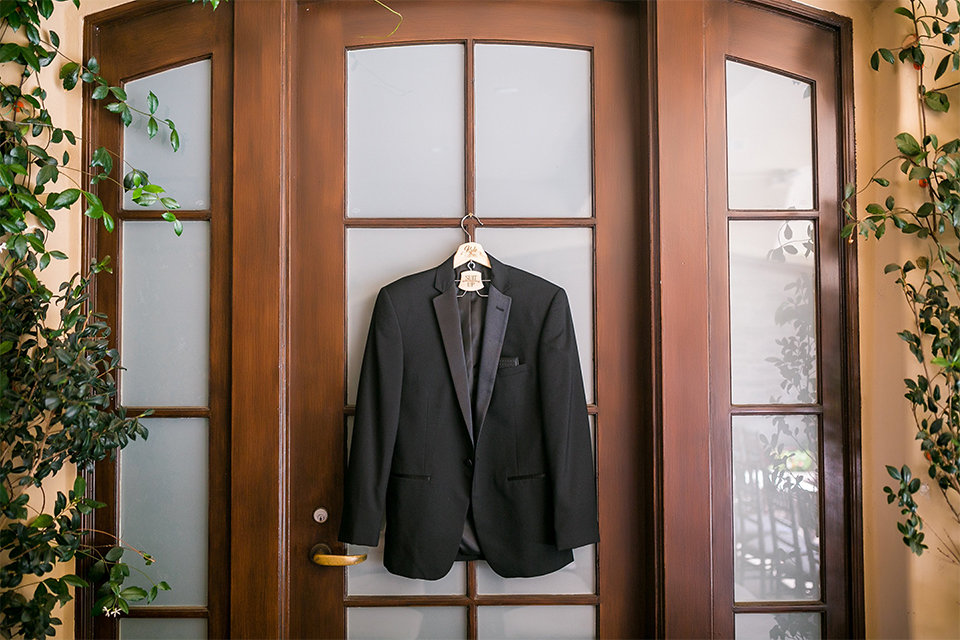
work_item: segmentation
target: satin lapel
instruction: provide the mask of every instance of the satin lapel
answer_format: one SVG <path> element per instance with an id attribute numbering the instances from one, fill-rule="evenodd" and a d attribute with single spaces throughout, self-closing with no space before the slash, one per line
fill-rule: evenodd
<path id="1" fill-rule="evenodd" d="M 500 292 L 496 287 L 491 284 L 484 324 L 484 332 L 480 363 L 479 379 L 477 385 L 477 414 L 476 427 L 478 435 L 482 427 L 491 399 L 495 383 L 499 360 L 507 326 L 511 306 L 512 298 Z"/>
<path id="2" fill-rule="evenodd" d="M 473 422 L 468 390 L 466 368 L 463 352 L 463 346 L 461 334 L 455 287 L 450 286 L 444 292 L 433 299 L 435 309 L 444 345 L 447 361 L 462 414 L 472 441 L 474 436 Z"/>

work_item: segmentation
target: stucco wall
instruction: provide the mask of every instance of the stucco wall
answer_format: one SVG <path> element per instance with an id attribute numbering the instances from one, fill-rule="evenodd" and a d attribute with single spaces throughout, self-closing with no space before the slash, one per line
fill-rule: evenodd
<path id="1" fill-rule="evenodd" d="M 881 488 L 889 481 L 883 465 L 908 463 L 917 471 L 925 468 L 913 438 L 912 423 L 902 392 L 902 378 L 911 370 L 910 355 L 895 334 L 910 324 L 898 287 L 881 273 L 885 264 L 917 257 L 917 247 L 894 236 L 881 243 L 869 242 L 860 245 L 860 307 L 863 408 L 863 471 L 867 636 L 873 638 L 960 638 L 960 569 L 939 559 L 933 547 L 921 559 L 909 553 L 896 530 L 897 510 L 887 505 Z M 876 167 L 896 151 L 891 140 L 900 131 L 917 128 L 917 114 L 913 74 L 884 68 L 881 74 L 869 69 L 869 56 L 878 46 L 895 47 L 902 41 L 908 21 L 892 14 L 895 2 L 869 2 L 862 0 L 814 0 L 810 4 L 854 19 L 856 120 L 858 176 L 863 185 Z M 58 227 L 50 246 L 64 251 L 71 259 L 52 265 L 44 274 L 47 282 L 55 285 L 80 268 L 80 213 L 77 207 L 57 216 Z M 120 4 L 124 0 L 85 0 L 78 11 L 69 3 L 59 3 L 50 26 L 61 35 L 63 52 L 76 60 L 81 56 L 82 16 Z M 57 63 L 45 69 L 48 105 L 56 121 L 80 133 L 80 92 L 67 94 L 56 88 Z M 950 522 L 935 490 L 918 498 L 930 525 L 945 530 Z M 956 108 L 938 124 L 960 132 L 960 96 L 955 88 L 949 96 Z M 61 614 L 64 624 L 58 637 L 73 638 L 72 606 Z M 48 483 L 47 491 L 66 490 L 73 482 L 66 471 L 54 482 Z M 887 194 L 878 188 L 865 194 L 860 203 L 881 200 Z M 900 199 L 909 197 L 911 186 L 893 193 Z M 948 533 L 960 540 L 960 530 L 955 526 Z"/>
<path id="2" fill-rule="evenodd" d="M 907 464 L 926 480 L 926 465 L 920 454 L 907 401 L 903 397 L 903 380 L 918 364 L 895 334 L 912 323 L 894 277 L 882 275 L 885 264 L 905 261 L 921 255 L 920 245 L 894 233 L 880 241 L 860 242 L 859 250 L 862 396 L 863 419 L 862 426 L 865 581 L 867 638 L 960 638 L 960 568 L 943 561 L 935 550 L 936 538 L 929 532 L 926 539 L 932 548 L 919 558 L 909 552 L 896 528 L 898 509 L 887 504 L 881 488 L 891 482 L 884 466 Z M 897 153 L 893 137 L 903 131 L 918 131 L 919 114 L 916 96 L 916 80 L 912 70 L 883 64 L 879 73 L 869 67 L 869 57 L 878 47 L 897 48 L 908 33 L 909 20 L 892 13 L 897 1 L 867 2 L 860 0 L 811 0 L 809 4 L 853 18 L 855 60 L 854 64 L 858 184 L 863 185 L 883 162 Z M 960 528 L 953 524 L 937 488 L 923 489 L 918 501 L 929 526 L 960 540 Z M 953 138 L 960 134 L 960 96 L 955 88 L 949 92 L 953 112 L 930 121 L 931 130 Z M 888 190 L 875 186 L 860 197 L 861 208 L 871 202 L 880 202 L 891 193 L 902 203 L 919 197 L 919 187 L 912 183 Z M 893 180 L 899 173 L 895 167 L 884 175 Z"/>

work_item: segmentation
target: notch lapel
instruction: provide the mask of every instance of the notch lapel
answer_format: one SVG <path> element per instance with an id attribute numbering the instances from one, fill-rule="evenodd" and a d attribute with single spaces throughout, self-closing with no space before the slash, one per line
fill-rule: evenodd
<path id="1" fill-rule="evenodd" d="M 444 346 L 445 353 L 459 404 L 468 431 L 472 441 L 474 441 L 474 432 L 467 380 L 466 366 L 464 357 L 459 315 L 455 287 L 449 285 L 442 293 L 433 299 L 435 309 Z"/>
<path id="2" fill-rule="evenodd" d="M 500 292 L 495 286 L 491 285 L 489 289 L 489 295 L 484 324 L 484 332 L 480 363 L 479 379 L 477 385 L 477 410 L 476 429 L 478 436 L 482 426 L 490 403 L 498 369 L 498 364 L 504 339 L 511 306 L 512 298 Z"/>

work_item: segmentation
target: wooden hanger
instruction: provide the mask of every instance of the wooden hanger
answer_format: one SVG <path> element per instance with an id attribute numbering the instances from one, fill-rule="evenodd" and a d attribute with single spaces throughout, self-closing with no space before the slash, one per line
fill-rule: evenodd
<path id="1" fill-rule="evenodd" d="M 472 260 L 474 262 L 485 266 L 491 269 L 491 261 L 481 245 L 473 240 L 464 225 L 467 218 L 474 218 L 481 227 L 484 223 L 472 213 L 467 213 L 461 220 L 460 226 L 466 236 L 467 241 L 459 246 L 453 260 L 453 267 L 456 268 Z"/>

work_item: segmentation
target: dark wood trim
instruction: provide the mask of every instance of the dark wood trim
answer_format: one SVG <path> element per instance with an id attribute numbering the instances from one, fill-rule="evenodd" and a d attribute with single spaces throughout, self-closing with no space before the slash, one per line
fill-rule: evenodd
<path id="1" fill-rule="evenodd" d="M 702 427 L 710 422 L 707 373 L 709 369 L 708 289 L 706 187 L 704 142 L 706 138 L 703 40 L 705 9 L 703 0 L 657 3 L 657 69 L 659 166 L 684 168 L 681 185 L 675 170 L 661 172 L 657 186 L 659 201 L 659 252 L 662 400 L 661 434 L 662 460 L 663 638 L 712 638 L 713 591 L 708 569 L 712 562 L 710 531 L 712 503 L 710 493 L 711 439 Z"/>
<path id="2" fill-rule="evenodd" d="M 641 362 L 648 361 L 648 369 L 643 373 L 650 390 L 648 410 L 650 424 L 648 461 L 650 466 L 647 472 L 651 488 L 650 496 L 652 509 L 647 531 L 651 542 L 652 552 L 649 559 L 653 585 L 651 607 L 653 637 L 664 637 L 664 559 L 663 426 L 663 375 L 661 286 L 660 225 L 660 177 L 658 23 L 658 2 L 642 2 L 641 6 L 642 18 L 643 55 L 641 76 L 642 122 L 647 141 L 646 153 L 640 155 L 641 167 L 641 201 L 647 208 L 648 218 L 642 232 L 640 246 L 649 248 L 645 263 L 646 276 L 640 279 L 650 283 L 648 305 L 643 310 L 648 328 L 641 343 L 646 347 L 646 354 L 641 356 Z"/>
<path id="3" fill-rule="evenodd" d="M 235 53 L 234 116 L 235 120 L 233 170 L 238 179 L 234 182 L 233 338 L 233 426 L 231 487 L 234 495 L 242 496 L 232 511 L 231 565 L 234 585 L 243 586 L 231 589 L 230 638 L 284 637 L 285 551 L 285 519 L 283 470 L 286 466 L 284 436 L 286 427 L 283 371 L 285 294 L 284 231 L 286 177 L 283 153 L 286 143 L 286 121 L 265 114 L 284 114 L 287 49 L 286 1 L 278 0 L 235 3 L 234 41 L 238 44 Z"/>
<path id="4" fill-rule="evenodd" d="M 209 618 L 209 610 L 205 607 L 165 606 L 131 606 L 129 614 L 125 617 L 134 618 L 154 618 L 161 619 L 178 618 L 205 619 Z M 212 633 L 212 629 L 208 629 L 208 636 L 214 638 L 221 637 Z"/>
<path id="5" fill-rule="evenodd" d="M 461 218 L 366 218 L 344 217 L 344 226 L 348 228 L 358 227 L 365 228 L 431 228 L 460 227 Z M 484 225 L 492 228 L 539 227 L 571 227 L 576 228 L 596 226 L 596 219 L 592 217 L 588 218 L 536 218 L 513 217 L 509 218 L 481 218 Z"/>
<path id="6" fill-rule="evenodd" d="M 548 595 L 505 594 L 501 595 L 477 595 L 473 597 L 461 595 L 409 596 L 346 596 L 343 600 L 345 607 L 387 607 L 410 606 L 423 607 L 446 606 L 511 606 L 534 605 L 560 606 L 569 605 L 597 605 L 601 602 L 599 596 L 588 594 Z"/>
<path id="7" fill-rule="evenodd" d="M 860 347 L 859 340 L 859 289 L 857 243 L 841 242 L 840 283 L 842 326 L 843 387 L 845 438 L 844 446 L 847 526 L 846 545 L 849 554 L 847 582 L 848 587 L 849 637 L 865 638 L 864 548 L 862 494 L 861 395 Z M 840 110 L 839 171 L 844 185 L 856 183 L 853 22 L 851 18 L 817 10 L 816 17 L 823 22 L 828 22 L 839 29 L 838 88 Z M 851 206 L 857 211 L 855 196 Z"/>
<path id="8" fill-rule="evenodd" d="M 155 408 L 137 407 L 125 407 L 129 415 L 140 415 L 148 411 L 152 411 L 150 418 L 205 418 L 210 416 L 211 412 L 210 408 L 192 407 L 159 407 Z"/>
<path id="9" fill-rule="evenodd" d="M 823 413 L 822 405 L 788 404 L 783 405 L 731 405 L 729 411 L 731 415 L 818 415 Z"/>
<path id="10" fill-rule="evenodd" d="M 162 211 L 146 210 L 135 211 L 129 210 L 118 210 L 114 216 L 116 220 L 149 220 L 162 221 L 161 217 Z M 188 211 L 178 210 L 176 213 L 177 218 L 182 221 L 208 221 L 213 217 L 211 211 Z"/>
<path id="11" fill-rule="evenodd" d="M 733 610 L 735 614 L 748 613 L 767 613 L 771 614 L 788 612 L 827 612 L 827 606 L 820 602 L 788 602 L 748 603 L 742 603 L 734 605 Z"/>

